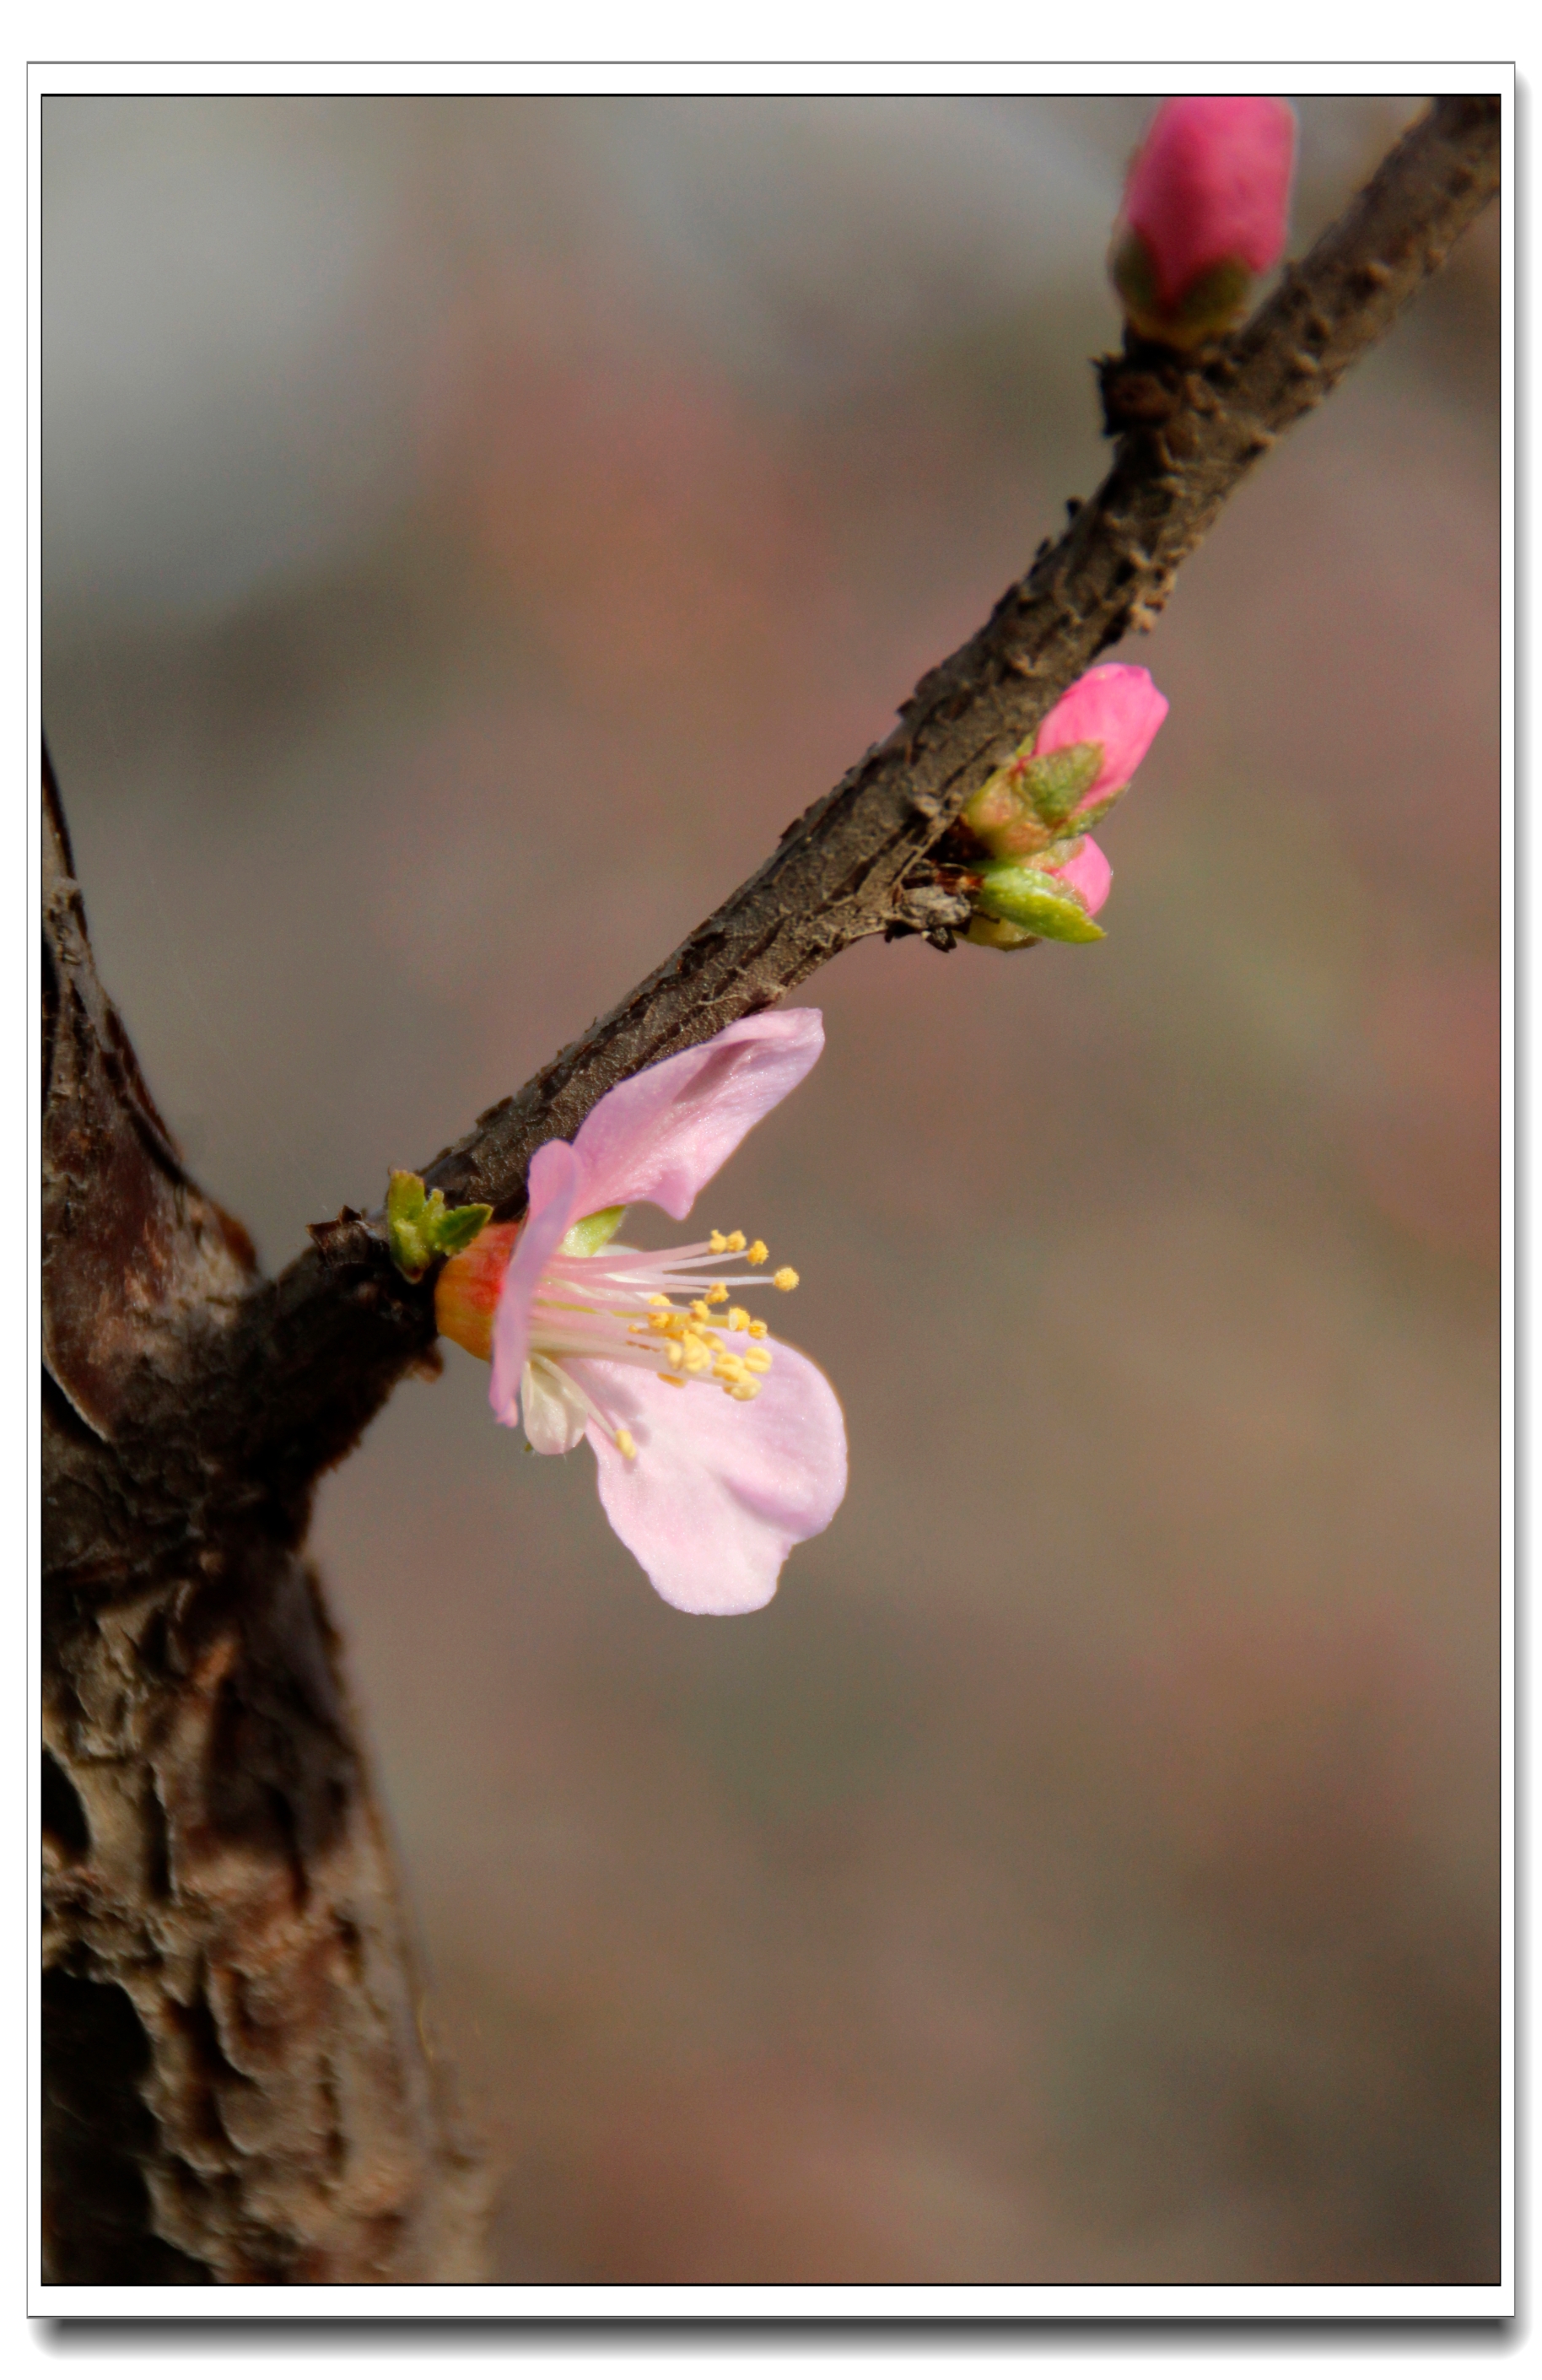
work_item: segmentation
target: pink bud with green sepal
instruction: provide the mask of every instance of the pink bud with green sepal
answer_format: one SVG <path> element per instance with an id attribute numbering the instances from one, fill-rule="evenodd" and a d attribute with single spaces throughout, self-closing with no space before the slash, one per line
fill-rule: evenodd
<path id="1" fill-rule="evenodd" d="M 1246 308 L 1254 276 L 1270 269 L 1283 253 L 1287 234 L 1296 142 L 1296 118 L 1289 102 L 1269 95 L 1190 95 L 1166 99 L 1159 108 L 1130 171 L 1111 254 L 1110 270 L 1132 327 L 1143 336 L 1182 349 L 1202 345 L 1230 328 Z"/>

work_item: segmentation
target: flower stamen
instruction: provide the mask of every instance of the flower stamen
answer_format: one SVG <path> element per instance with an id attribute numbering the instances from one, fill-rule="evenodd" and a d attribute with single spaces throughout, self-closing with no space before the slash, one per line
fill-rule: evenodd
<path id="1" fill-rule="evenodd" d="M 561 1248 L 547 1261 L 530 1301 L 528 1363 L 549 1390 L 596 1424 L 629 1462 L 637 1457 L 637 1441 L 599 1407 L 572 1367 L 586 1359 L 636 1366 L 674 1388 L 710 1385 L 738 1402 L 755 1398 L 774 1361 L 767 1323 L 730 1298 L 732 1290 L 751 1285 L 790 1291 L 799 1280 L 793 1267 L 729 1276 L 715 1271 L 724 1255 L 744 1255 L 757 1268 L 768 1260 L 765 1242 L 714 1230 L 707 1241 L 657 1253 L 621 1246 L 613 1238 L 589 1254 Z M 504 1244 L 486 1247 L 477 1269 L 475 1252 L 452 1259 L 442 1276 L 438 1305 L 441 1330 L 482 1355 L 489 1352 L 492 1311 L 519 1227 L 512 1228 Z M 704 1285 L 699 1279 L 710 1267 L 716 1274 Z"/>

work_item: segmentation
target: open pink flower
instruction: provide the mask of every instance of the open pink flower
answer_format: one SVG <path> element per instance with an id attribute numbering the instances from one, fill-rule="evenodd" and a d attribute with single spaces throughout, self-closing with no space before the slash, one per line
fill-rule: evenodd
<path id="1" fill-rule="evenodd" d="M 687 1611 L 722 1614 L 757 1609 L 771 1598 L 787 1552 L 828 1525 L 845 1493 L 846 1451 L 842 1410 L 824 1375 L 805 1356 L 777 1341 L 730 1293 L 746 1286 L 795 1287 L 791 1268 L 765 1274 L 766 1248 L 735 1232 L 656 1254 L 622 1247 L 611 1235 L 629 1202 L 651 1201 L 678 1220 L 752 1126 L 806 1076 L 823 1047 L 820 1014 L 803 1008 L 742 1019 L 699 1047 L 645 1070 L 603 1096 L 571 1142 L 547 1142 L 532 1158 L 524 1224 L 492 1228 L 441 1272 L 436 1302 L 441 1331 L 492 1360 L 491 1402 L 501 1423 L 522 1423 L 536 1452 L 566 1452 L 586 1436 L 596 1453 L 600 1495 L 610 1522 L 665 1600 Z"/>
<path id="2" fill-rule="evenodd" d="M 1123 663 L 1097 664 L 1080 677 L 1045 717 L 1035 738 L 1034 758 L 1043 758 L 1072 746 L 1101 744 L 1102 760 L 1094 778 L 1078 798 L 1072 817 L 1123 790 L 1144 759 L 1171 706 L 1144 667 Z"/>
<path id="3" fill-rule="evenodd" d="M 1184 346 L 1223 329 L 1245 304 L 1251 277 L 1277 262 L 1286 240 L 1296 136 L 1295 114 L 1286 101 L 1270 95 L 1215 95 L 1171 97 L 1160 106 L 1130 172 L 1112 255 L 1113 276 L 1137 330 Z"/>

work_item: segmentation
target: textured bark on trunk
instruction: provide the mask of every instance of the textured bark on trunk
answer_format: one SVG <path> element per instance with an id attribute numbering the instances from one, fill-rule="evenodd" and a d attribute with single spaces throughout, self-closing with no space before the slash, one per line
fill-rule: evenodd
<path id="1" fill-rule="evenodd" d="M 47 2277 L 76 2282 L 423 2281 L 478 2277 L 482 2185 L 431 2043 L 391 1863 L 317 1578 L 299 1553 L 309 1497 L 243 1463 L 238 1427 L 198 1428 L 210 1342 L 228 1329 L 257 1278 L 247 1236 L 188 1181 L 96 977 L 57 795 L 44 767 L 44 1154 L 43 2143 Z"/>

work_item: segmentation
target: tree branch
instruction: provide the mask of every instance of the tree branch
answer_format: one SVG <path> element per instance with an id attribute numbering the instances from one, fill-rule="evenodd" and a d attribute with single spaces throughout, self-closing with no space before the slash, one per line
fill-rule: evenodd
<path id="1" fill-rule="evenodd" d="M 1160 348 L 1138 349 L 1103 370 L 1104 404 L 1120 445 L 1113 469 L 1063 535 L 1001 600 L 985 625 L 916 687 L 895 729 L 800 820 L 759 869 L 625 1000 L 431 1164 L 424 1177 L 456 1203 L 480 1199 L 505 1209 L 520 1196 L 528 1160 L 544 1138 L 568 1137 L 612 1084 L 776 1001 L 844 949 L 902 913 L 905 884 L 965 802 L 1100 653 L 1161 609 L 1176 573 L 1252 467 L 1383 333 L 1499 185 L 1499 102 L 1463 98 L 1439 101 L 1245 331 L 1201 367 L 1186 368 Z"/>
<path id="2" fill-rule="evenodd" d="M 1109 477 L 965 645 L 919 682 L 892 731 L 790 829 L 762 867 L 630 994 L 422 1171 L 451 1202 L 489 1201 L 504 1219 L 522 1212 L 525 1168 L 542 1140 L 571 1135 L 601 1095 L 631 1074 L 781 999 L 847 946 L 894 923 L 922 921 L 932 889 L 928 855 L 966 800 L 1091 662 L 1127 632 L 1147 628 L 1231 493 L 1287 428 L 1319 404 L 1347 369 L 1381 336 L 1500 186 L 1500 118 L 1495 97 L 1439 98 L 1248 325 L 1196 364 L 1137 345 L 1100 365 L 1107 427 L 1118 444 Z M 246 1427 L 256 1427 L 277 1474 L 304 1477 L 344 1453 L 401 1373 L 432 1343 L 431 1280 L 410 1293 L 390 1266 L 375 1224 L 346 1212 L 253 1305 L 225 1357 L 239 1370 Z"/>

